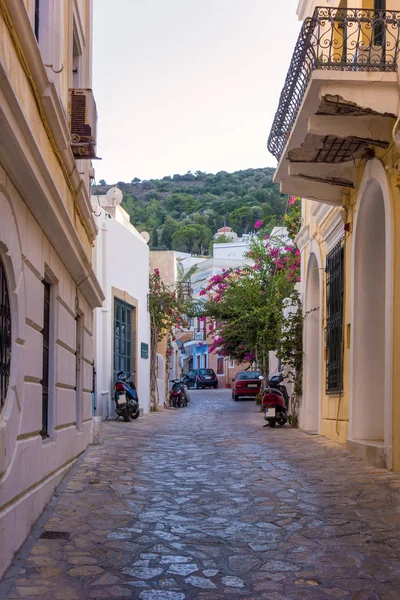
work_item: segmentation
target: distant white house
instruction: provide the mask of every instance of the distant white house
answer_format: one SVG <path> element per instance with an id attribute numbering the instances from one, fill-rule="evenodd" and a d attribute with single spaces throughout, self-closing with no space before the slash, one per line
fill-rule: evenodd
<path id="1" fill-rule="evenodd" d="M 96 223 L 99 229 L 94 252 L 94 267 L 105 296 L 103 307 L 95 310 L 95 368 L 97 373 L 95 388 L 95 400 L 96 414 L 105 418 L 115 416 L 113 401 L 113 385 L 117 371 L 122 370 L 129 372 L 136 371 L 134 378 L 138 391 L 140 406 L 147 413 L 150 407 L 150 326 L 147 302 L 149 287 L 149 249 L 145 240 L 130 222 L 128 213 L 119 206 L 107 206 L 106 196 L 92 197 L 92 205 L 96 215 Z"/>
<path id="2" fill-rule="evenodd" d="M 239 238 L 234 234 L 236 236 L 236 240 L 223 243 L 213 243 L 213 257 L 216 259 L 222 259 L 243 260 L 247 252 L 249 252 L 251 240 L 254 236 L 254 234 L 243 234 L 243 236 Z M 271 243 L 274 245 L 284 245 L 292 243 L 285 227 L 274 227 L 270 235 Z"/>

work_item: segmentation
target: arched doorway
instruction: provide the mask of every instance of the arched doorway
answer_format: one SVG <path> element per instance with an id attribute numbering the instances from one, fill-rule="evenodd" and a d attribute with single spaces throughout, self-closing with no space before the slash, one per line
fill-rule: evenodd
<path id="1" fill-rule="evenodd" d="M 306 279 L 306 287 L 304 307 L 305 308 L 304 335 L 304 381 L 303 406 L 302 427 L 307 430 L 314 431 L 319 431 L 320 376 L 321 366 L 320 332 L 320 281 L 318 265 L 316 257 L 313 252 L 309 258 Z"/>
<path id="2" fill-rule="evenodd" d="M 385 345 L 386 333 L 386 263 L 387 259 L 386 252 L 385 204 L 381 187 L 377 181 L 370 179 L 360 200 L 355 231 L 353 277 L 353 325 L 352 348 L 352 399 L 351 440 L 367 442 L 377 446 L 384 446 L 385 434 L 385 414 L 391 402 L 388 392 L 386 363 L 391 349 Z"/>

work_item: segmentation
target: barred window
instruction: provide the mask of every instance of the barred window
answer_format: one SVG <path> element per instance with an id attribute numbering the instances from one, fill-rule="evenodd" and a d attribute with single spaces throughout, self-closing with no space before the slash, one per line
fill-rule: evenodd
<path id="1" fill-rule="evenodd" d="M 50 343 L 50 314 L 52 309 L 51 304 L 51 284 L 44 280 L 43 283 L 44 288 L 43 321 L 43 328 L 42 332 L 43 340 L 43 346 L 42 355 L 43 353 L 42 368 L 42 425 L 41 436 L 44 439 L 49 437 L 49 387 L 50 365 L 50 356 L 51 352 Z"/>
<path id="2" fill-rule="evenodd" d="M 7 283 L 4 268 L 2 263 L 0 260 L 0 409 L 4 406 L 8 388 L 11 360 L 11 316 Z"/>
<path id="3" fill-rule="evenodd" d="M 326 269 L 327 303 L 327 328 L 326 347 L 327 351 L 326 364 L 326 390 L 327 394 L 334 394 L 342 391 L 342 356 L 343 308 L 344 286 L 344 252 L 343 241 L 341 241 L 327 254 Z"/>

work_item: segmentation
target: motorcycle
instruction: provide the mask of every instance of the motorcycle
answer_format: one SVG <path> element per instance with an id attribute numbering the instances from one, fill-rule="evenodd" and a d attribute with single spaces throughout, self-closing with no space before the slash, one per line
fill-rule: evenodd
<path id="1" fill-rule="evenodd" d="M 185 385 L 182 380 L 177 379 L 173 379 L 175 380 L 171 380 L 172 386 L 169 400 L 170 406 L 175 408 L 180 407 L 186 407 L 188 404 L 189 398 L 187 389 Z"/>
<path id="2" fill-rule="evenodd" d="M 130 418 L 136 419 L 140 416 L 139 399 L 135 385 L 132 380 L 128 380 L 135 372 L 128 374 L 121 370 L 117 375 L 117 379 L 114 384 L 114 389 L 115 411 L 118 417 L 122 416 L 125 422 L 129 422 Z"/>
<path id="3" fill-rule="evenodd" d="M 286 424 L 287 420 L 288 394 L 285 386 L 281 385 L 283 380 L 282 374 L 272 376 L 269 380 L 268 385 L 264 390 L 262 400 L 262 409 L 264 413 L 264 418 L 270 427 L 274 428 L 277 424 L 282 427 Z M 260 379 L 264 379 L 261 375 Z"/>

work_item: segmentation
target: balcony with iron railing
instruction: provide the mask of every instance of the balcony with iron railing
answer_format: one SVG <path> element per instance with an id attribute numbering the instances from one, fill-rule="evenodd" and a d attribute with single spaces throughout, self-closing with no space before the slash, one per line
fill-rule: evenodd
<path id="1" fill-rule="evenodd" d="M 283 184 L 283 192 L 304 195 L 313 180 L 316 184 L 310 197 L 318 199 L 318 193 L 333 204 L 339 203 L 341 190 L 327 191 L 326 184 L 339 188 L 354 187 L 354 177 L 349 170 L 349 162 L 366 155 L 369 147 L 387 148 L 391 139 L 391 132 L 397 113 L 397 76 L 400 40 L 400 11 L 318 7 L 312 16 L 305 20 L 299 35 L 268 140 L 268 149 L 278 160 L 277 180 Z M 310 165 L 319 164 L 318 173 Z M 293 189 L 296 182 L 299 189 Z"/>

